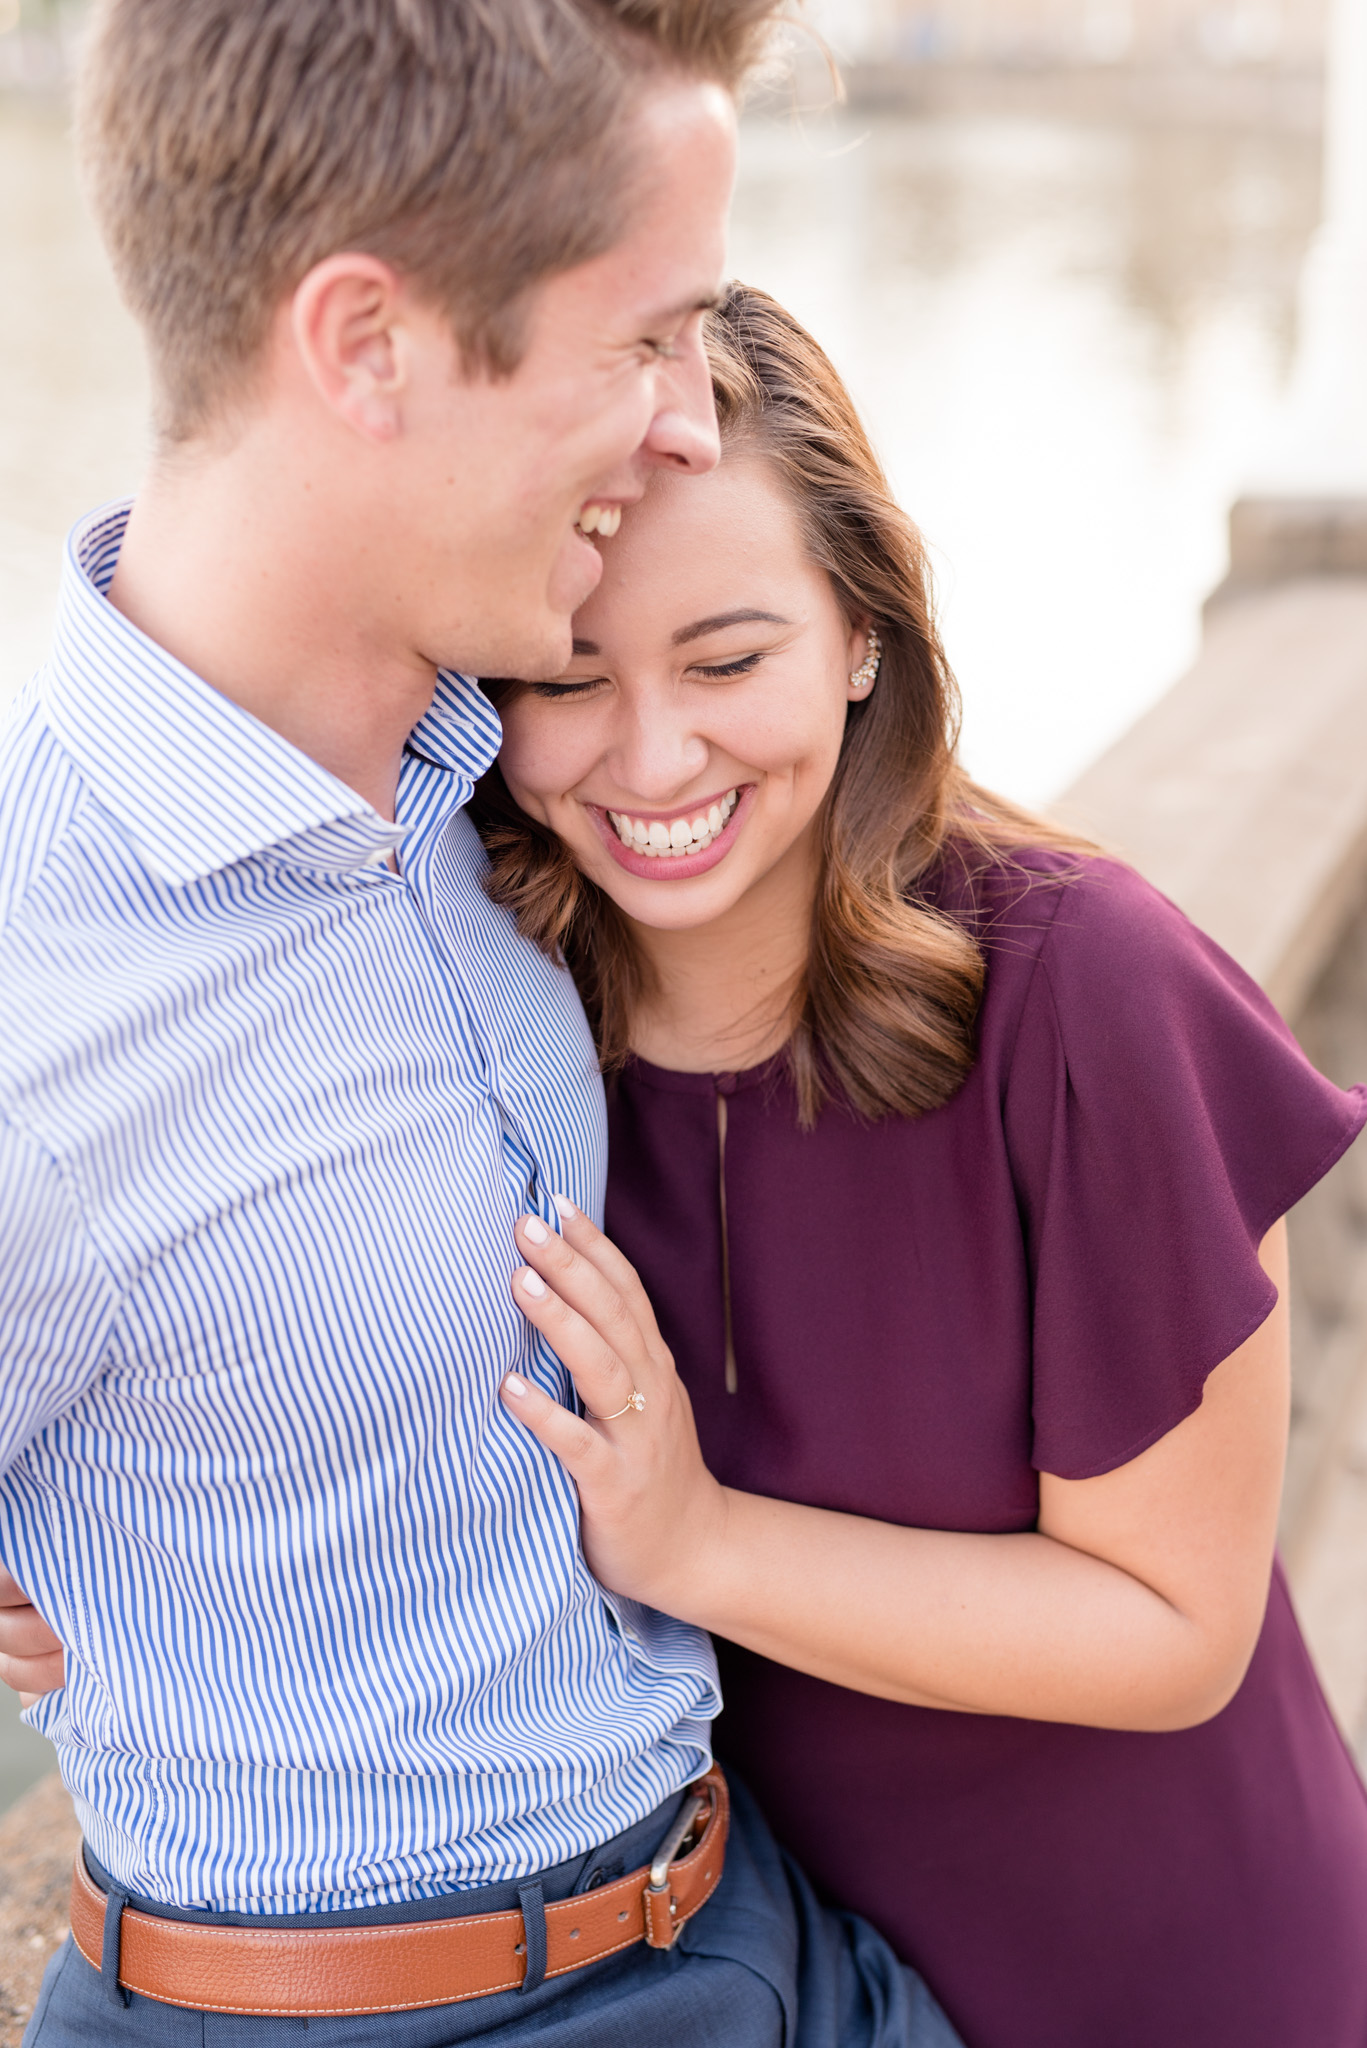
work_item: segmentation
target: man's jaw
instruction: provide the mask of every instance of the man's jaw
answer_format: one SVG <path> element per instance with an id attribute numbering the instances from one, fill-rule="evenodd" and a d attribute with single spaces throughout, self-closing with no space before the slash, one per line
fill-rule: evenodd
<path id="1" fill-rule="evenodd" d="M 544 607 L 555 625 L 554 639 L 547 633 L 547 644 L 533 653 L 525 647 L 515 664 L 505 654 L 500 665 L 483 667 L 475 672 L 525 675 L 532 678 L 561 674 L 571 656 L 571 619 L 597 588 L 603 574 L 604 560 L 597 542 L 617 534 L 624 511 L 635 499 L 595 497 L 585 500 L 564 529 L 545 589 Z M 530 607 L 518 606 L 524 622 L 535 614 Z"/>

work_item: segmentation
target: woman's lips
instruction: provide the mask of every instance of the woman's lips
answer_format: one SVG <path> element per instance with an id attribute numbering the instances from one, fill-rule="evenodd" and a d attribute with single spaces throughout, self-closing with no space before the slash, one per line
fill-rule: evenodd
<path id="1" fill-rule="evenodd" d="M 593 820 L 600 836 L 616 863 L 630 874 L 652 881 L 684 880 L 705 873 L 718 864 L 728 853 L 753 803 L 757 785 L 739 785 L 736 805 L 721 832 L 701 852 L 664 858 L 647 856 L 625 846 L 604 807 L 592 804 L 585 806 Z"/>

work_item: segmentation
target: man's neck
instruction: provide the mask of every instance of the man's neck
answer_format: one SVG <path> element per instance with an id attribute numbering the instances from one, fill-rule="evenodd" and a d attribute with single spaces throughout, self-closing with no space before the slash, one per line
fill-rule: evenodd
<path id="1" fill-rule="evenodd" d="M 356 791 L 385 818 L 392 820 L 405 740 L 431 703 L 436 671 L 379 626 L 381 607 L 368 601 L 362 535 L 350 532 L 324 479 L 272 459 L 248 439 L 225 453 L 163 467 L 153 473 L 134 505 L 108 598 L 133 624 L 226 697 L 270 727 Z"/>

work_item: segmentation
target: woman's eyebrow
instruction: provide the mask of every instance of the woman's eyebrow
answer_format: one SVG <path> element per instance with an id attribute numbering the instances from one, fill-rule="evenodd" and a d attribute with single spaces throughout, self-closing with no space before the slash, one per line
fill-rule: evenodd
<path id="1" fill-rule="evenodd" d="M 696 621 L 674 632 L 671 639 L 676 646 L 730 626 L 745 623 L 770 623 L 785 626 L 792 622 L 779 615 L 758 609 L 738 608 L 733 610 Z"/>
<path id="2" fill-rule="evenodd" d="M 672 636 L 672 643 L 677 646 L 730 626 L 745 623 L 771 623 L 783 626 L 793 623 L 780 615 L 753 608 L 737 608 L 728 612 L 701 619 L 677 630 Z M 572 655 L 590 658 L 597 657 L 601 651 L 599 644 L 589 639 L 575 637 L 572 643 Z"/>

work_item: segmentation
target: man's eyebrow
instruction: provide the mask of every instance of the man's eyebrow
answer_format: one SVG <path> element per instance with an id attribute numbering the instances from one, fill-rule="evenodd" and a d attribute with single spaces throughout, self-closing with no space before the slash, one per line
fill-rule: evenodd
<path id="1" fill-rule="evenodd" d="M 790 625 L 791 621 L 779 615 L 762 610 L 742 607 L 723 613 L 703 618 L 675 631 L 672 636 L 673 645 L 679 646 L 698 638 L 734 625 L 752 623 L 770 623 L 781 626 Z"/>
<path id="2" fill-rule="evenodd" d="M 724 303 L 724 292 L 714 292 L 679 302 L 669 308 L 653 313 L 643 325 L 650 330 L 673 325 L 693 314 L 713 312 Z"/>

